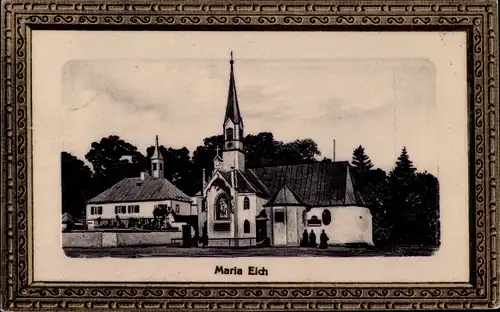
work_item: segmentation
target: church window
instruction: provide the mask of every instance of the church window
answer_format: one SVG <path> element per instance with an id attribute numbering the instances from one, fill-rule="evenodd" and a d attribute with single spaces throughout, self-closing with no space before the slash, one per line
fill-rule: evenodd
<path id="1" fill-rule="evenodd" d="M 302 221 L 305 226 L 307 222 L 307 212 L 304 210 L 302 213 Z"/>
<path id="2" fill-rule="evenodd" d="M 250 202 L 248 197 L 245 197 L 244 200 L 244 210 L 246 210 L 250 209 Z"/>
<path id="3" fill-rule="evenodd" d="M 227 128 L 226 131 L 226 139 L 229 140 L 233 140 L 234 136 L 234 133 L 233 128 Z"/>
<path id="4" fill-rule="evenodd" d="M 247 220 L 245 220 L 244 223 L 244 233 L 250 233 L 250 222 Z"/>
<path id="5" fill-rule="evenodd" d="M 202 212 L 207 210 L 207 202 L 205 198 L 203 198 L 202 203 Z"/>
<path id="6" fill-rule="evenodd" d="M 239 140 L 242 140 L 243 138 L 243 130 L 240 126 L 239 131 Z"/>
<path id="7" fill-rule="evenodd" d="M 159 165 L 159 169 L 162 170 L 163 170 L 163 167 L 161 162 Z"/>
<path id="8" fill-rule="evenodd" d="M 276 222 L 285 222 L 285 214 L 283 210 L 277 210 L 275 211 L 274 220 Z"/>
<path id="9" fill-rule="evenodd" d="M 322 221 L 324 225 L 329 225 L 331 222 L 331 214 L 329 210 L 327 209 L 325 209 L 322 214 Z"/>
<path id="10" fill-rule="evenodd" d="M 155 163 L 153 163 L 153 170 L 157 170 L 157 164 Z"/>
<path id="11" fill-rule="evenodd" d="M 229 218 L 230 206 L 230 200 L 227 194 L 225 193 L 221 193 L 217 198 L 215 202 L 215 214 L 216 220 L 228 220 Z"/>

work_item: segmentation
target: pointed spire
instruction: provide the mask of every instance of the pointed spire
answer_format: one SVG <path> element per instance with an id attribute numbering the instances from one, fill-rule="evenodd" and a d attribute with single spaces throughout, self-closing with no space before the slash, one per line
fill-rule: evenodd
<path id="1" fill-rule="evenodd" d="M 224 123 L 229 119 L 233 121 L 235 124 L 242 123 L 242 120 L 239 108 L 237 96 L 235 80 L 234 75 L 234 66 L 233 53 L 231 50 L 230 57 L 230 77 L 228 94 L 228 98 Z"/>
<path id="2" fill-rule="evenodd" d="M 160 151 L 158 140 L 158 135 L 156 135 L 156 139 L 155 143 L 154 152 L 151 158 L 152 159 L 163 159 L 163 158 Z"/>

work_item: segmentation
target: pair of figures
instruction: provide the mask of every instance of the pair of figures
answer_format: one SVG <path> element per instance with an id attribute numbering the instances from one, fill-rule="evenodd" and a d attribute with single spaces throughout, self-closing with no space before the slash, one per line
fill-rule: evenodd
<path id="1" fill-rule="evenodd" d="M 301 247 L 317 247 L 316 236 L 313 229 L 308 235 L 306 228 L 303 233 L 301 243 Z M 323 229 L 320 235 L 320 241 L 319 248 L 324 249 L 328 248 L 327 247 L 327 243 L 329 239 L 327 235 Z"/>

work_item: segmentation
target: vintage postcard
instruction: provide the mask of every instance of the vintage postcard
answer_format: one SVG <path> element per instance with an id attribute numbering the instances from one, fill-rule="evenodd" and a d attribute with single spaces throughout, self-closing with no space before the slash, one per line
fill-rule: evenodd
<path id="1" fill-rule="evenodd" d="M 93 4 L 67 1 L 63 4 L 25 5 L 9 2 L 3 5 L 5 51 L 2 108 L 8 122 L 2 129 L 2 139 L 8 146 L 2 150 L 2 171 L 18 177 L 2 186 L 2 210 L 8 235 L 2 242 L 8 252 L 4 287 L 18 287 L 20 300 L 6 296 L 9 309 L 40 308 L 39 299 L 55 300 L 53 308 L 120 308 L 122 304 L 135 308 L 216 309 L 226 302 L 230 308 L 270 309 L 275 302 L 282 309 L 318 309 L 323 299 L 328 309 L 410 308 L 473 308 L 473 301 L 481 299 L 481 307 L 497 306 L 496 179 L 498 175 L 498 81 L 498 52 L 491 46 L 498 38 L 497 4 L 490 2 L 475 6 L 467 3 L 423 5 L 409 1 L 396 16 L 398 5 L 352 5 L 330 3 L 306 4 L 222 4 L 184 3 Z M 15 271 L 11 260 L 22 259 Z M 200 299 L 209 305 L 194 306 Z M 279 299 L 291 300 L 282 307 Z"/>

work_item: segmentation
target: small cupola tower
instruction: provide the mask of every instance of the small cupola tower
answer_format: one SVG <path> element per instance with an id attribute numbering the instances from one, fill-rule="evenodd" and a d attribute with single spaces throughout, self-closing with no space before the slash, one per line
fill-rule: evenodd
<path id="1" fill-rule="evenodd" d="M 158 135 L 156 135 L 156 139 L 155 144 L 153 155 L 151 157 L 151 176 L 154 178 L 164 178 L 164 161 L 160 151 L 160 149 L 158 141 Z"/>
<path id="2" fill-rule="evenodd" d="M 230 73 L 228 97 L 225 116 L 223 126 L 223 134 L 224 140 L 222 170 L 227 171 L 234 169 L 245 171 L 245 157 L 243 143 L 244 133 L 243 128 L 244 130 L 243 121 L 240 112 L 237 95 L 234 74 L 234 65 L 233 54 L 231 51 L 230 66 Z"/>

